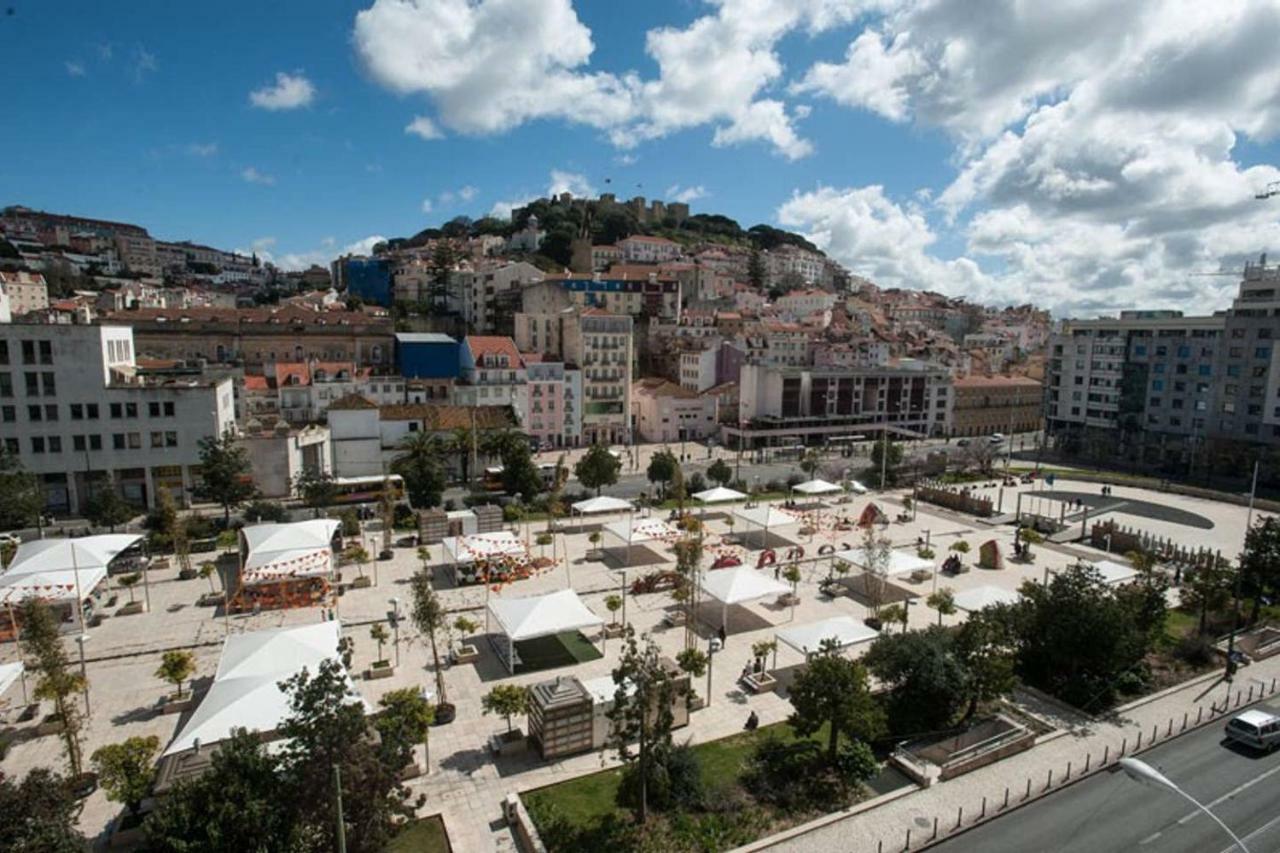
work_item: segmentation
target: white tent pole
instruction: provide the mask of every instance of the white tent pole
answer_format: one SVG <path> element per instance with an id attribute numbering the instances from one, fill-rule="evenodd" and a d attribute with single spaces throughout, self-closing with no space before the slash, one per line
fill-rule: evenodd
<path id="1" fill-rule="evenodd" d="M 73 575 L 75 580 L 76 606 L 79 617 L 80 632 L 82 636 L 86 632 L 84 617 L 83 599 L 78 568 L 78 562 L 76 556 L 76 547 L 74 543 L 70 543 L 71 557 L 73 569 Z"/>
<path id="2" fill-rule="evenodd" d="M 514 675 L 514 641 L 508 634 L 508 667 L 510 675 Z"/>

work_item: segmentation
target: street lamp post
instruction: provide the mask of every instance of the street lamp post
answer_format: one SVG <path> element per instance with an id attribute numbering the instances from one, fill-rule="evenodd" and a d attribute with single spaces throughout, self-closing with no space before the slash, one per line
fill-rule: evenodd
<path id="1" fill-rule="evenodd" d="M 400 612 L 399 608 L 400 600 L 397 596 L 389 599 L 392 609 L 392 614 L 391 622 L 393 630 L 393 644 L 395 648 L 396 660 L 396 666 L 400 666 L 400 654 L 398 629 L 400 618 Z"/>
<path id="2" fill-rule="evenodd" d="M 1128 757 L 1120 759 L 1119 764 L 1126 776 L 1132 780 L 1149 787 L 1166 789 L 1183 797 L 1214 821 L 1232 840 L 1242 853 L 1249 853 L 1248 849 L 1240 838 L 1219 818 L 1205 805 L 1201 803 L 1156 769 L 1140 759 Z"/>
<path id="3" fill-rule="evenodd" d="M 90 715 L 90 702 L 85 652 L 85 644 L 89 641 L 90 637 L 87 633 L 82 633 L 75 638 L 79 651 L 80 666 L 83 685 L 83 690 L 86 716 Z"/>
<path id="4" fill-rule="evenodd" d="M 714 657 L 718 650 L 716 641 L 713 639 L 709 641 L 708 650 L 707 685 L 707 707 L 710 706 L 712 699 L 712 670 Z"/>

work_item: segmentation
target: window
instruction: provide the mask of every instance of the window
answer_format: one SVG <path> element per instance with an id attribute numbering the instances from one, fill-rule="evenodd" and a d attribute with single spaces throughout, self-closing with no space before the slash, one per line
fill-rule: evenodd
<path id="1" fill-rule="evenodd" d="M 1244 328 L 1236 327 L 1231 330 L 1231 337 L 1234 339 L 1240 339 L 1245 337 L 1246 331 Z"/>
<path id="2" fill-rule="evenodd" d="M 86 437 L 82 435 L 73 435 L 73 450 L 78 452 L 87 450 Z"/>
<path id="3" fill-rule="evenodd" d="M 1190 345 L 1179 345 L 1177 348 L 1177 357 L 1182 358 L 1188 358 L 1190 355 Z"/>
<path id="4" fill-rule="evenodd" d="M 1164 363 L 1159 363 L 1154 365 L 1153 369 L 1155 373 L 1164 373 L 1166 366 Z"/>
<path id="5" fill-rule="evenodd" d="M 78 403 L 70 404 L 70 416 L 72 420 L 83 420 L 83 405 Z"/>
<path id="6" fill-rule="evenodd" d="M 136 432 L 132 432 L 128 434 L 128 443 L 130 449 L 141 449 L 142 443 L 141 434 Z"/>
<path id="7" fill-rule="evenodd" d="M 1164 389 L 1164 380 L 1160 379 L 1156 379 L 1152 381 L 1151 386 L 1152 390 L 1159 391 Z"/>
<path id="8" fill-rule="evenodd" d="M 58 421 L 58 408 L 56 404 L 45 404 L 45 421 Z"/>
<path id="9" fill-rule="evenodd" d="M 150 445 L 152 449 L 164 447 L 163 432 L 150 432 Z"/>
<path id="10" fill-rule="evenodd" d="M 28 372 L 24 373 L 26 392 L 27 396 L 39 396 L 40 392 L 39 387 L 39 374 L 32 372 Z"/>
<path id="11" fill-rule="evenodd" d="M 1198 375 L 1207 377 L 1211 375 L 1211 365 L 1207 364 L 1202 364 L 1198 366 L 1197 371 Z"/>
<path id="12" fill-rule="evenodd" d="M 13 397 L 13 392 L 12 379 L 10 373 L 0 373 L 0 397 L 9 398 Z"/>
<path id="13" fill-rule="evenodd" d="M 102 435 L 94 434 L 89 436 L 88 435 L 89 443 L 90 450 L 102 450 Z"/>
<path id="14" fill-rule="evenodd" d="M 16 407 L 9 405 L 0 407 L 0 416 L 2 416 L 3 422 L 7 422 L 11 423 L 16 421 Z"/>
<path id="15" fill-rule="evenodd" d="M 86 412 L 87 418 L 95 420 L 99 418 L 99 405 L 95 403 L 90 403 L 86 405 Z"/>
<path id="16" fill-rule="evenodd" d="M 46 365 L 53 364 L 51 341 L 40 341 L 38 345 L 39 347 L 40 363 Z"/>
<path id="17" fill-rule="evenodd" d="M 55 374 L 51 372 L 42 372 L 43 388 L 43 392 L 45 396 L 56 396 L 56 389 Z"/>
<path id="18" fill-rule="evenodd" d="M 175 416 L 175 404 L 172 402 L 165 402 L 163 405 L 164 415 L 167 417 L 171 417 Z"/>
<path id="19" fill-rule="evenodd" d="M 110 417 L 114 419 L 122 418 L 123 413 L 123 408 L 121 403 L 110 403 L 109 405 Z"/>
<path id="20" fill-rule="evenodd" d="M 1134 346 L 1134 354 L 1138 356 L 1145 356 L 1147 353 L 1147 348 L 1145 344 L 1139 344 Z"/>
<path id="21" fill-rule="evenodd" d="M 52 436 L 48 438 L 48 448 L 50 453 L 59 453 L 62 451 L 61 442 L 61 436 Z"/>
<path id="22" fill-rule="evenodd" d="M 28 420 L 35 422 L 42 421 L 43 410 L 40 405 L 28 405 Z"/>
<path id="23" fill-rule="evenodd" d="M 1268 327 L 1263 327 L 1258 330 L 1258 335 L 1257 335 L 1259 339 L 1271 339 L 1272 335 L 1272 330 Z"/>
<path id="24" fill-rule="evenodd" d="M 1229 365 L 1227 369 L 1227 375 L 1231 377 L 1237 377 L 1241 376 L 1242 370 L 1240 365 L 1236 364 L 1237 365 Z"/>
<path id="25" fill-rule="evenodd" d="M 1268 368 L 1264 365 L 1251 367 L 1251 375 L 1255 378 L 1260 378 L 1265 377 Z"/>
<path id="26" fill-rule="evenodd" d="M 6 452 L 15 455 L 20 452 L 19 440 L 16 438 L 4 438 Z"/>
<path id="27" fill-rule="evenodd" d="M 164 434 L 166 447 L 174 448 L 178 446 L 178 435 L 176 431 L 166 431 Z"/>
<path id="28" fill-rule="evenodd" d="M 0 364 L 9 364 L 9 359 L 8 340 L 0 340 Z"/>
<path id="29" fill-rule="evenodd" d="M 112 435 L 113 443 L 113 449 L 122 450 L 126 448 L 126 438 L 124 433 L 116 433 Z"/>
<path id="30" fill-rule="evenodd" d="M 1155 355 L 1158 357 L 1163 357 L 1167 355 L 1167 347 L 1163 345 L 1156 346 Z"/>
<path id="31" fill-rule="evenodd" d="M 1229 347 L 1229 358 L 1239 358 L 1243 357 L 1243 347 Z"/>
<path id="32" fill-rule="evenodd" d="M 1270 359 L 1270 348 L 1265 346 L 1255 347 L 1254 353 L 1254 357 L 1260 359 Z"/>
<path id="33" fill-rule="evenodd" d="M 153 402 L 148 403 L 148 408 L 149 416 L 153 418 L 161 417 L 161 407 L 159 402 Z"/>
<path id="34" fill-rule="evenodd" d="M 33 453 L 43 454 L 45 451 L 45 439 L 41 436 L 36 436 L 31 438 L 31 449 Z"/>
<path id="35" fill-rule="evenodd" d="M 129 418 L 136 418 L 138 415 L 138 408 L 137 403 L 130 402 L 125 404 L 125 416 Z"/>
<path id="36" fill-rule="evenodd" d="M 22 340 L 21 345 L 24 364 L 32 364 L 36 363 L 35 346 L 35 342 L 31 340 Z"/>

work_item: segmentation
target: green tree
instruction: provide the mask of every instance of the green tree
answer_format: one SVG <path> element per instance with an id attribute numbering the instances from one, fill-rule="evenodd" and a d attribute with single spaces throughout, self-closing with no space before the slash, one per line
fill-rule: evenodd
<path id="1" fill-rule="evenodd" d="M 442 705 L 447 703 L 445 683 L 438 653 L 437 634 L 444 626 L 447 614 L 432 585 L 430 569 L 425 565 L 410 578 L 411 600 L 410 619 L 420 633 L 426 636 L 430 645 L 439 701 Z"/>
<path id="2" fill-rule="evenodd" d="M 248 523 L 270 522 L 275 523 L 283 523 L 288 521 L 289 516 L 288 512 L 283 505 L 275 501 L 260 499 L 256 499 L 246 504 L 241 513 L 242 518 Z"/>
<path id="3" fill-rule="evenodd" d="M 731 467 L 722 459 L 716 459 L 708 468 L 706 472 L 707 478 L 722 487 L 726 487 L 733 477 L 733 473 Z"/>
<path id="4" fill-rule="evenodd" d="M 512 717 L 528 713 L 529 707 L 529 696 L 528 689 L 524 686 L 512 684 L 498 684 L 482 697 L 482 707 L 485 714 L 493 713 L 506 719 L 508 733 L 512 731 Z"/>
<path id="5" fill-rule="evenodd" d="M 199 566 L 198 573 L 201 578 L 208 580 L 211 594 L 216 594 L 216 590 L 213 579 L 215 576 L 219 577 L 219 582 L 221 582 L 221 578 L 217 571 L 217 566 L 215 562 L 209 561 L 204 561 Z"/>
<path id="6" fill-rule="evenodd" d="M 954 593 L 950 588 L 944 587 L 930 594 L 926 600 L 926 605 L 938 612 L 938 626 L 942 625 L 944 616 L 952 615 L 957 612 Z"/>
<path id="7" fill-rule="evenodd" d="M 392 461 L 391 470 L 403 478 L 407 494 L 413 507 L 420 509 L 428 509 L 438 506 L 447 483 L 444 467 L 441 460 L 446 457 L 445 448 L 439 440 L 424 432 L 417 432 L 410 435 L 401 446 L 401 453 Z"/>
<path id="8" fill-rule="evenodd" d="M 767 278 L 767 272 L 763 257 L 758 249 L 752 249 L 748 263 L 748 280 L 752 288 L 757 292 L 763 292 Z"/>
<path id="9" fill-rule="evenodd" d="M 35 698 L 53 702 L 56 717 L 63 723 L 62 737 L 64 748 L 72 777 L 80 777 L 82 770 L 82 749 L 80 741 L 83 720 L 75 697 L 85 689 L 85 682 L 81 675 L 71 669 L 58 627 L 50 608 L 38 599 L 28 598 L 22 603 L 19 613 L 21 632 L 20 642 L 23 653 L 37 677 Z"/>
<path id="10" fill-rule="evenodd" d="M 135 603 L 135 599 L 133 589 L 141 580 L 142 576 L 140 572 L 135 572 L 120 576 L 117 580 L 118 585 L 124 587 L 129 594 L 130 604 Z"/>
<path id="11" fill-rule="evenodd" d="M 834 766 L 838 758 L 839 737 L 844 737 L 865 742 L 873 740 L 883 732 L 885 724 L 883 711 L 870 692 L 866 670 L 863 665 L 840 655 L 834 643 L 824 642 L 822 649 L 794 679 L 789 695 L 793 710 L 788 720 L 799 736 L 807 737 L 816 733 L 825 725 L 829 726 L 827 753 L 827 762 Z"/>
<path id="12" fill-rule="evenodd" d="M 967 698 L 968 673 L 954 652 L 954 634 L 936 625 L 924 630 L 882 635 L 875 640 L 862 660 L 867 669 L 888 689 L 887 717 L 896 735 L 919 735 L 949 728 Z"/>
<path id="13" fill-rule="evenodd" d="M 652 640 L 646 638 L 644 646 L 640 646 L 632 626 L 627 626 L 620 661 L 611 674 L 616 688 L 613 707 L 607 714 L 612 723 L 611 743 L 617 750 L 619 760 L 630 766 L 624 773 L 624 789 L 629 778 L 636 791 L 635 810 L 638 822 L 644 824 L 648 815 L 650 789 L 670 759 L 672 748 L 673 705 L 677 689 L 671 672 L 662 664 L 660 650 Z"/>
<path id="14" fill-rule="evenodd" d="M 1252 599 L 1249 621 L 1252 625 L 1258 620 L 1263 597 L 1276 598 L 1280 593 L 1280 519 L 1268 517 L 1255 522 L 1246 534 L 1244 549 L 1238 559 L 1241 575 L 1240 581 L 1242 595 Z"/>
<path id="15" fill-rule="evenodd" d="M 41 517 L 46 505 L 46 499 L 39 477 L 25 469 L 17 456 L 0 449 L 0 528 L 7 530 L 19 529 L 34 525 L 41 526 Z"/>
<path id="16" fill-rule="evenodd" d="M 475 432 L 469 427 L 463 426 L 453 430 L 449 440 L 449 446 L 453 454 L 458 458 L 463 482 L 467 484 L 471 484 L 472 460 L 476 450 L 477 441 Z"/>
<path id="17" fill-rule="evenodd" d="M 1191 609 L 1198 613 L 1198 634 L 1206 633 L 1209 614 L 1226 610 L 1231 604 L 1238 571 L 1224 560 L 1215 560 L 1209 565 L 1200 567 L 1186 575 L 1181 590 L 1181 602 L 1183 606 Z"/>
<path id="18" fill-rule="evenodd" d="M 542 490 L 542 478 L 537 466 L 533 463 L 529 446 L 527 441 L 522 440 L 507 443 L 502 452 L 502 479 L 504 487 L 509 494 L 519 495 L 526 503 L 532 501 Z"/>
<path id="19" fill-rule="evenodd" d="M 806 450 L 800 462 L 800 468 L 812 479 L 821 466 L 821 458 L 820 454 L 816 448 L 811 448 Z"/>
<path id="20" fill-rule="evenodd" d="M 378 652 L 378 663 L 384 662 L 383 648 L 390 636 L 385 626 L 380 622 L 376 622 L 371 626 L 369 636 L 377 644 Z"/>
<path id="21" fill-rule="evenodd" d="M 125 805 L 130 814 L 136 815 L 142 801 L 150 792 L 155 771 L 153 763 L 159 751 L 160 741 L 156 735 L 131 737 L 122 742 L 101 747 L 93 752 L 91 761 L 98 775 L 99 783 L 106 793 L 109 800 Z"/>
<path id="22" fill-rule="evenodd" d="M 229 526 L 230 511 L 256 495 L 257 491 L 252 479 L 252 468 L 247 451 L 237 440 L 234 430 L 228 428 L 220 437 L 208 436 L 198 441 L 201 475 L 194 491 L 197 497 L 219 504 L 224 511 L 224 527 Z"/>
<path id="23" fill-rule="evenodd" d="M 199 853 L 218 853 L 231 850 L 300 852 L 316 848 L 304 846 L 304 828 L 299 819 L 298 800 L 279 757 L 269 750 L 258 734 L 234 728 L 231 736 L 210 753 L 210 766 L 203 774 L 183 778 L 158 801 L 157 809 L 148 815 L 144 828 L 150 849 Z"/>
<path id="24" fill-rule="evenodd" d="M 647 479 L 652 483 L 658 484 L 661 491 L 661 499 L 665 500 L 668 485 L 676 476 L 679 469 L 679 463 L 674 454 L 665 449 L 653 454 L 647 469 Z"/>
<path id="25" fill-rule="evenodd" d="M 871 465 L 878 474 L 883 468 L 885 482 L 881 483 L 882 487 L 896 483 L 897 471 L 903 460 L 903 450 L 901 444 L 891 441 L 886 434 L 872 445 L 870 456 Z"/>
<path id="26" fill-rule="evenodd" d="M 19 783 L 11 774 L 0 773 L 0 849 L 24 853 L 82 853 L 90 845 L 76 827 L 82 804 L 73 796 L 69 781 L 45 767 L 33 768 Z"/>
<path id="27" fill-rule="evenodd" d="M 183 649 L 171 649 L 163 653 L 161 663 L 155 674 L 159 678 L 172 684 L 176 687 L 178 697 L 182 696 L 182 684 L 189 679 L 195 670 L 195 656 L 191 651 Z"/>
<path id="28" fill-rule="evenodd" d="M 621 467 L 621 461 L 612 455 L 604 445 L 598 444 L 592 446 L 574 468 L 574 475 L 585 488 L 592 489 L 599 495 L 602 487 L 616 485 Z"/>
<path id="29" fill-rule="evenodd" d="M 369 560 L 369 555 L 366 549 L 362 545 L 356 544 L 352 544 L 343 551 L 343 556 L 350 562 L 356 565 L 360 577 L 363 577 L 363 567 Z"/>
<path id="30" fill-rule="evenodd" d="M 279 727 L 291 792 L 304 824 L 322 850 L 337 849 L 334 816 L 335 767 L 339 768 L 347 851 L 382 851 L 392 834 L 394 822 L 413 814 L 406 801 L 407 791 L 397 782 L 401 767 L 385 764 L 373 739 L 369 737 L 363 704 L 349 686 L 347 674 L 338 660 L 324 660 L 314 674 L 305 669 L 280 685 L 289 698 L 290 715 Z"/>
<path id="31" fill-rule="evenodd" d="M 414 746 L 418 743 L 426 743 L 430 727 L 434 721 L 434 709 L 417 688 L 410 687 L 388 691 L 378 702 L 382 709 L 374 721 L 374 727 L 379 734 L 384 763 L 391 767 L 404 767 L 410 763 Z"/>
<path id="32" fill-rule="evenodd" d="M 85 504 L 85 515 L 95 526 L 106 527 L 113 533 L 118 525 L 124 524 L 137 514 L 134 508 L 123 499 L 118 492 L 114 478 L 106 477 L 96 483 L 91 496 Z"/>
<path id="33" fill-rule="evenodd" d="M 954 648 L 957 656 L 966 669 L 968 676 L 967 692 L 968 702 L 964 717 L 967 722 L 976 712 L 980 703 L 994 700 L 1011 692 L 1015 682 L 1015 648 L 1007 612 L 997 608 L 984 608 L 964 621 L 956 632 Z"/>
<path id="34" fill-rule="evenodd" d="M 334 476 L 329 472 L 309 465 L 303 469 L 293 481 L 293 490 L 301 499 L 304 505 L 313 510 L 313 517 L 319 518 L 322 509 L 333 504 L 337 498 L 338 490 Z"/>
<path id="35" fill-rule="evenodd" d="M 694 646 L 690 646 L 681 650 L 676 656 L 676 661 L 681 670 L 690 676 L 690 680 L 699 678 L 706 673 L 710 659 L 708 653 Z M 694 696 L 694 692 L 691 688 L 687 693 L 686 698 L 687 707 L 691 709 Z"/>

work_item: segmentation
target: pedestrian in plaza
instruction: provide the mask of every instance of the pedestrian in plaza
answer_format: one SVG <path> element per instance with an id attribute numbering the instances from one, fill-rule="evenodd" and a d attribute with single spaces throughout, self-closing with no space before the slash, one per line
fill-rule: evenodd
<path id="1" fill-rule="evenodd" d="M 718 628 L 718 637 L 721 643 L 721 648 L 725 647 L 727 640 L 727 633 L 723 624 Z"/>
<path id="2" fill-rule="evenodd" d="M 758 713 L 754 710 L 752 710 L 748 717 L 744 727 L 748 731 L 754 731 L 758 728 L 759 722 Z"/>

